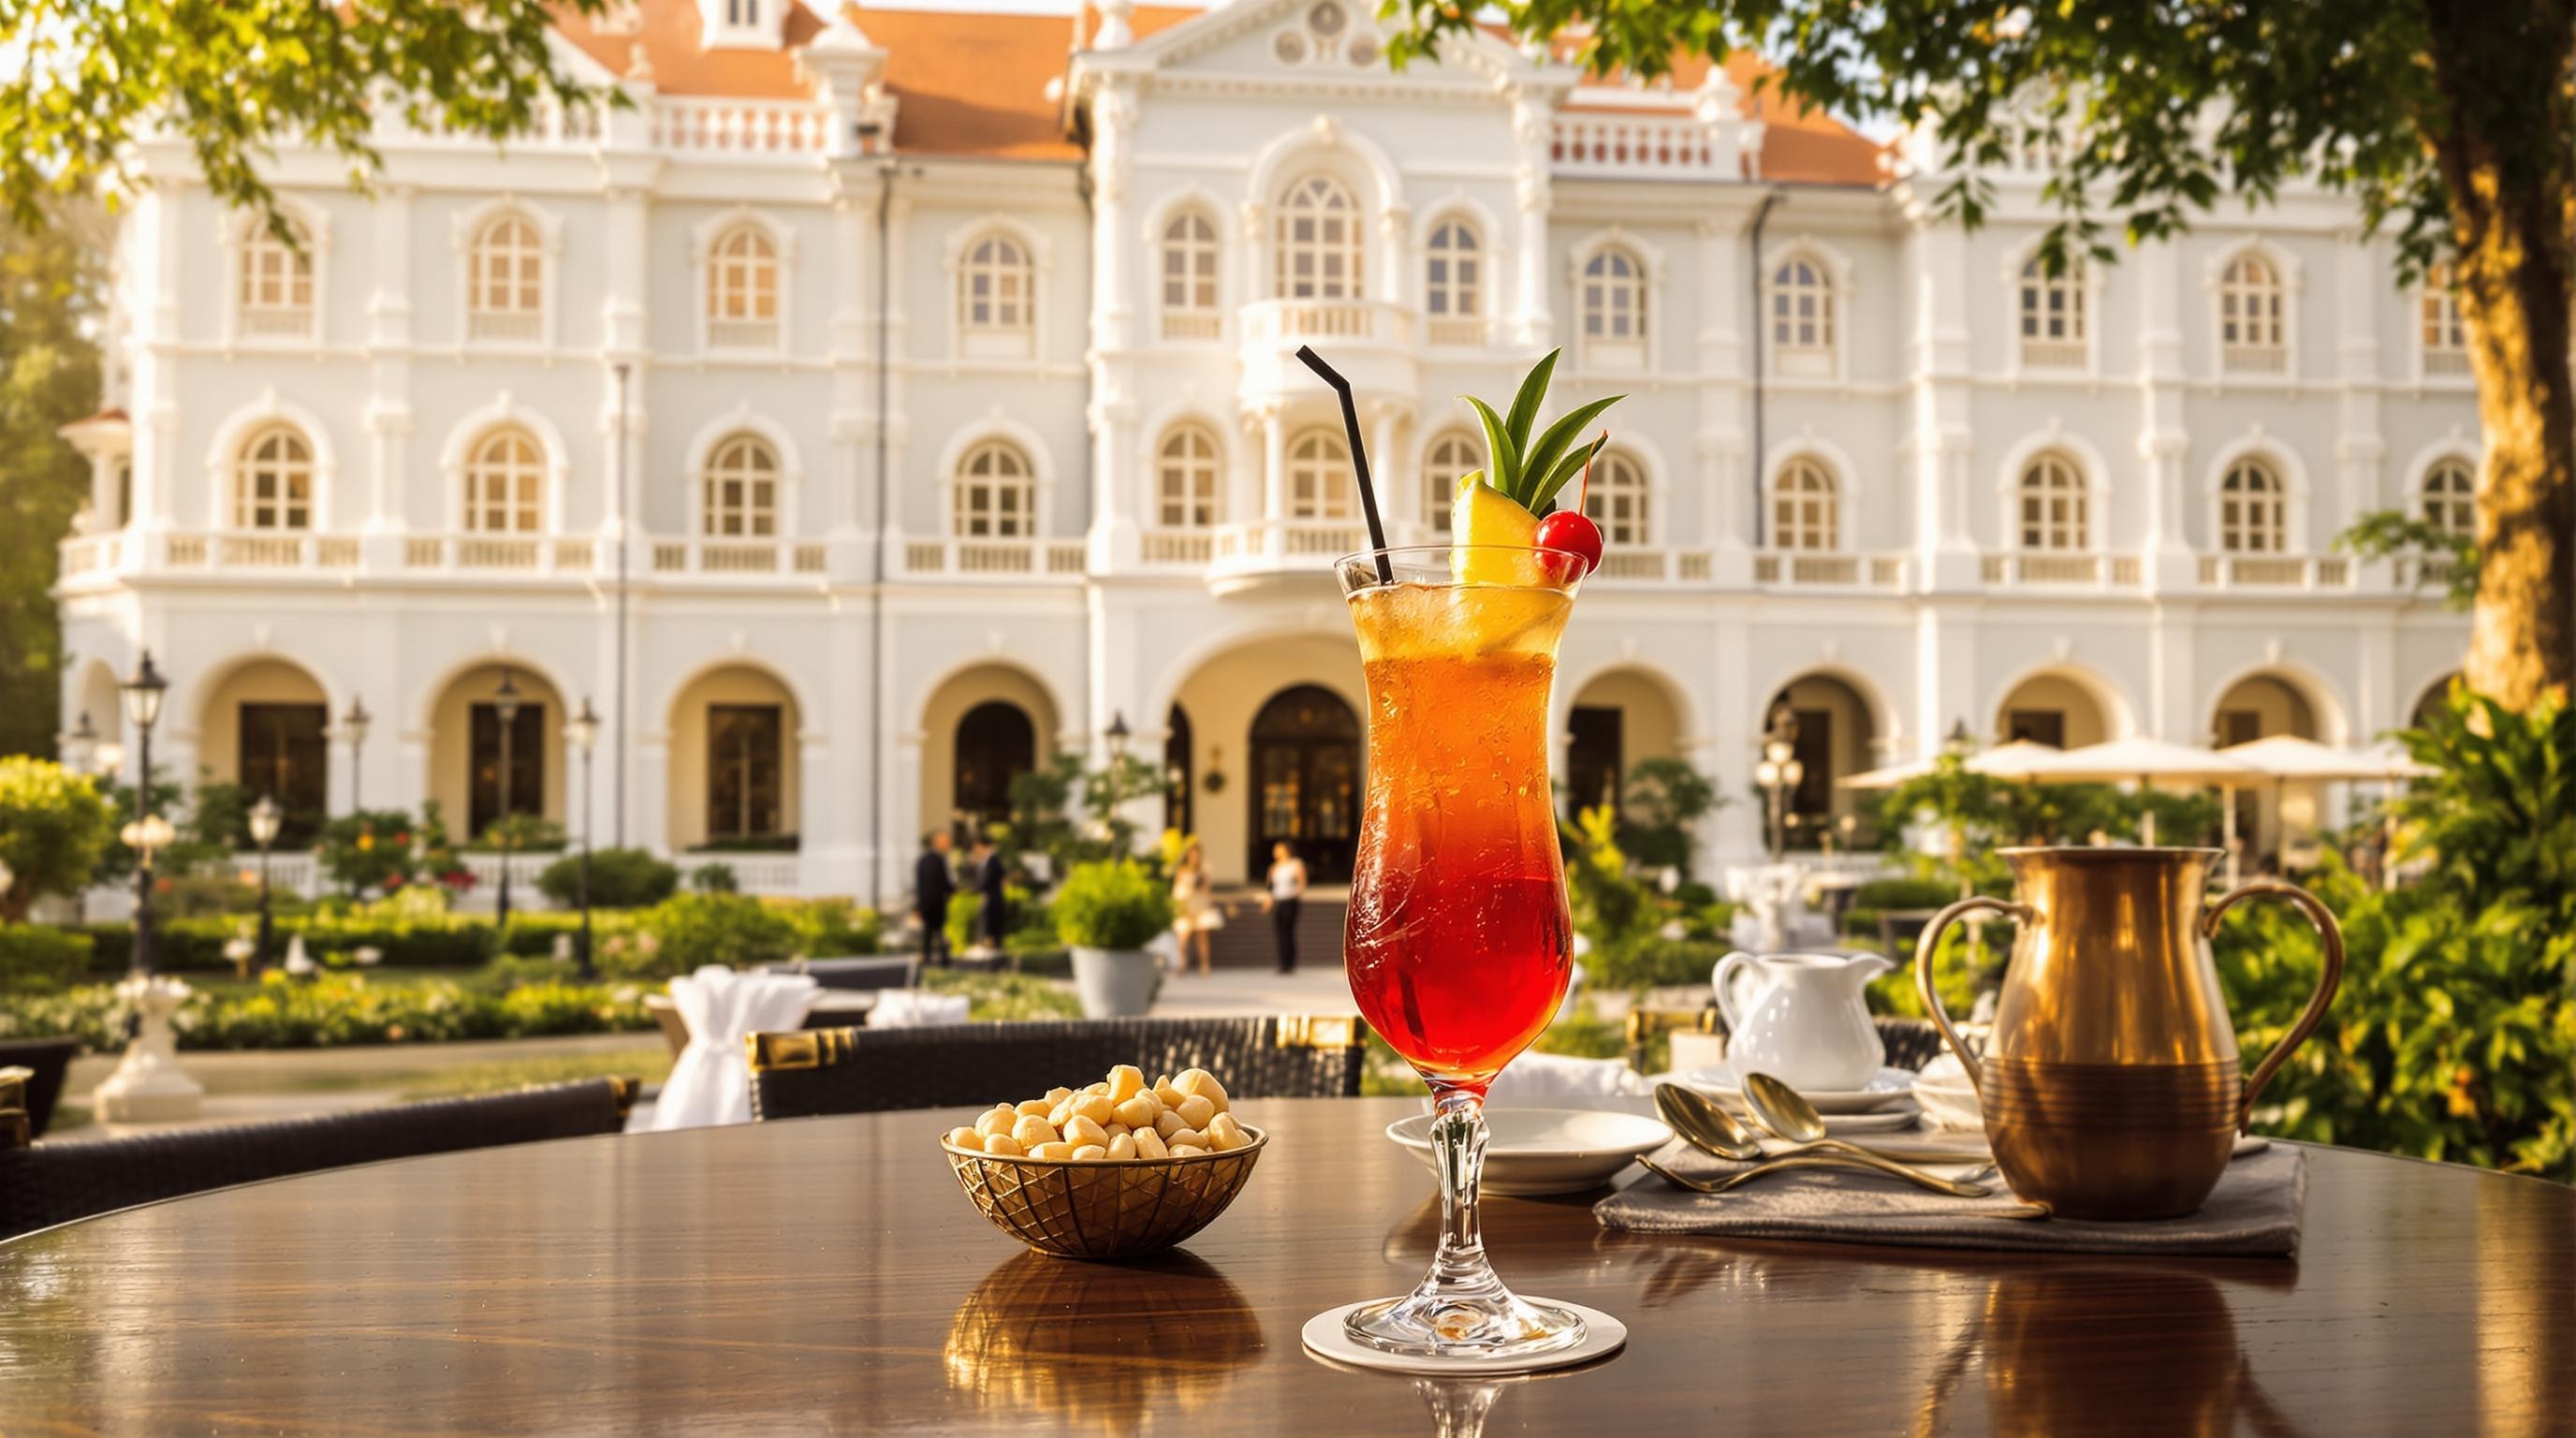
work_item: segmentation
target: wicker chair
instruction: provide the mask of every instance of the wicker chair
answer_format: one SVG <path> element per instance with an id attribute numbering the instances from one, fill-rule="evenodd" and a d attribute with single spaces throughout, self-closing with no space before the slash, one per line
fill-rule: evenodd
<path id="1" fill-rule="evenodd" d="M 530 1088 L 508 1093 L 394 1106 L 310 1118 L 157 1132 L 106 1140 L 13 1146 L 8 1113 L 0 1110 L 0 1239 L 132 1206 L 229 1186 L 354 1164 L 516 1143 L 620 1132 L 638 1085 L 631 1079 L 612 1078 Z M 7 1084 L 0 1081 L 0 1105 L 6 1105 Z"/>
<path id="2" fill-rule="evenodd" d="M 62 1091 L 70 1061 L 79 1053 L 80 1041 L 74 1038 L 59 1037 L 0 1041 L 0 1067 L 22 1066 L 28 1070 L 24 1106 L 33 1138 L 44 1138 Z"/>
<path id="3" fill-rule="evenodd" d="M 834 1029 L 754 1034 L 749 1041 L 753 1110 L 757 1120 L 980 1104 L 1035 1096 L 1053 1087 L 1081 1084 L 1121 1063 L 1137 1064 L 1151 1077 L 1198 1066 L 1218 1075 L 1232 1098 L 1355 1097 L 1359 1092 L 1366 1027 L 1354 1015 L 986 1023 L 910 1029 Z"/>

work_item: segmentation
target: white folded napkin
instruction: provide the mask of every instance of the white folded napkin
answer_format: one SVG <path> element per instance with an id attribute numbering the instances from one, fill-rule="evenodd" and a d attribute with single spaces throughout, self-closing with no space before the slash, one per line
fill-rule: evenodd
<path id="1" fill-rule="evenodd" d="M 798 1028 L 820 990 L 811 976 L 742 972 L 712 965 L 670 982 L 671 997 L 691 1035 L 650 1112 L 649 1128 L 658 1130 L 745 1123 L 752 1119 L 745 1038 L 753 1033 Z"/>
<path id="2" fill-rule="evenodd" d="M 886 990 L 879 993 L 876 1004 L 867 1014 L 866 1027 L 887 1029 L 959 1025 L 968 1022 L 970 1001 L 967 995 L 934 993 L 917 990 Z"/>

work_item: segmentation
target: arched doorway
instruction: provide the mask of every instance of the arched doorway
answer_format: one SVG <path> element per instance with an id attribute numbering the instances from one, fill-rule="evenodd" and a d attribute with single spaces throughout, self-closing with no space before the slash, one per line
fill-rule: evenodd
<path id="1" fill-rule="evenodd" d="M 2304 867 L 2309 857 L 2299 851 L 2312 843 L 2321 818 L 2321 787 L 2312 783 L 2276 783 L 2234 793 L 2233 831 L 2260 871 L 2277 873 L 2285 867 Z M 2240 678 L 2220 696 L 2212 718 L 2212 740 L 2222 748 L 2280 735 L 2323 741 L 2325 734 L 2318 708 L 2303 687 L 2280 674 L 2265 672 Z"/>
<path id="2" fill-rule="evenodd" d="M 1679 757 L 1680 720 L 1670 690 L 1656 676 L 1637 669 L 1618 669 L 1592 678 L 1578 691 L 1567 713 L 1564 804 L 1569 818 L 1588 808 L 1606 805 L 1619 816 L 1627 772 L 1645 759 Z"/>
<path id="3" fill-rule="evenodd" d="M 210 689 L 199 713 L 198 751 L 201 764 L 214 781 L 238 784 L 245 803 L 271 795 L 283 810 L 278 843 L 291 850 L 312 844 L 328 814 L 329 704 L 322 686 L 305 669 L 284 660 L 264 657 L 235 667 Z M 247 834 L 233 836 L 236 844 L 247 845 Z"/>
<path id="4" fill-rule="evenodd" d="M 1992 732 L 1996 743 L 2024 741 L 2062 749 L 2078 748 L 2106 741 L 2117 733 L 2112 712 L 2089 683 L 2064 670 L 2049 670 L 2024 678 L 2009 691 L 1998 707 Z"/>
<path id="5" fill-rule="evenodd" d="M 560 822 L 565 814 L 562 728 L 568 711 L 554 685 L 530 667 L 495 662 L 475 665 L 449 679 L 433 709 L 430 797 L 439 804 L 452 838 L 460 844 L 478 842 L 504 813 L 529 815 Z M 505 676 L 516 696 L 516 711 L 504 746 L 499 694 Z M 503 752 L 506 746 L 508 779 L 503 781 Z"/>
<path id="6" fill-rule="evenodd" d="M 980 831 L 984 825 L 1008 820 L 1011 810 L 1010 794 L 1014 781 L 1034 768 L 1037 750 L 1035 725 L 1026 711 L 1005 700 L 988 700 L 971 707 L 957 723 L 952 786 L 956 814 Z"/>
<path id="7" fill-rule="evenodd" d="M 2444 711 L 2448 705 L 2451 687 L 2462 678 L 2458 671 L 2451 671 L 2427 686 L 2417 699 L 2409 715 L 2409 727 L 2423 728 L 2433 716 Z"/>
<path id="8" fill-rule="evenodd" d="M 1345 882 L 1350 876 L 1356 837 L 1360 781 L 1360 725 L 1350 706 L 1331 690 L 1312 684 L 1293 686 L 1276 694 L 1257 712 L 1251 727 L 1252 779 L 1247 874 L 1265 872 L 1271 847 L 1280 840 L 1294 843 L 1314 882 Z"/>
<path id="9" fill-rule="evenodd" d="M 1802 771 L 1797 788 L 1785 797 L 1784 837 L 1787 848 L 1820 849 L 1828 833 L 1845 843 L 1843 820 L 1857 817 L 1854 795 L 1839 787 L 1839 779 L 1874 767 L 1878 744 L 1876 719 L 1870 703 L 1850 682 L 1831 674 L 1815 673 L 1799 677 L 1776 693 L 1763 712 L 1766 735 L 1775 715 L 1786 713 L 1792 731 L 1791 744 Z"/>
<path id="10" fill-rule="evenodd" d="M 793 851 L 800 829 L 800 715 L 793 695 L 776 675 L 750 664 L 725 664 L 697 676 L 675 697 L 669 717 L 668 842 L 676 852 L 704 849 Z"/>
<path id="11" fill-rule="evenodd" d="M 1186 836 L 1195 835 L 1193 791 L 1194 774 L 1192 732 L 1189 716 L 1179 704 L 1173 704 L 1167 714 L 1167 731 L 1163 757 L 1164 805 L 1164 828 Z"/>

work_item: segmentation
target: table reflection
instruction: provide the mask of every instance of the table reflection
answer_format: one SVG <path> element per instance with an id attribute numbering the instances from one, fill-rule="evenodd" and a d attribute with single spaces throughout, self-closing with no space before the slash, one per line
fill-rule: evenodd
<path id="1" fill-rule="evenodd" d="M 967 1296 L 953 1316 L 943 1352 L 948 1389 L 972 1399 L 978 1409 L 1023 1421 L 1033 1413 L 1110 1434 L 1137 1433 L 1147 1413 L 1195 1413 L 1216 1402 L 1264 1343 L 1263 1327 L 1241 1292 L 1218 1269 L 1183 1251 L 1113 1266 L 1024 1252 L 995 1268 Z"/>

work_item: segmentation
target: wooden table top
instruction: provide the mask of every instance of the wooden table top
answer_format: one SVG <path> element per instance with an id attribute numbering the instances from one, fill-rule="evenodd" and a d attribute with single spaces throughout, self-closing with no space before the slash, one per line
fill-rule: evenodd
<path id="1" fill-rule="evenodd" d="M 958 1113 L 906 1113 L 541 1144 L 348 1169 L 181 1200 L 0 1243 L 0 1433 L 815 1433 L 917 1430 L 1191 1434 L 1391 1434 L 1488 1432 L 1747 1433 L 2558 1434 L 2576 1431 L 2576 1189 L 2338 1149 L 2311 1151 L 2305 1249 L 2298 1262 L 2003 1255 L 1639 1236 L 1599 1230 L 1582 1200 L 1487 1200 L 1487 1239 L 1521 1291 L 1581 1301 L 1624 1317 L 1633 1335 L 1624 1354 L 1587 1370 L 1479 1387 L 1333 1369 L 1303 1354 L 1298 1330 L 1316 1311 L 1409 1286 L 1427 1262 L 1436 1208 L 1430 1174 L 1377 1133 L 1416 1102 L 1245 1102 L 1274 1140 L 1234 1208 L 1177 1254 L 1140 1266 L 1095 1265 L 1027 1253 L 975 1213 L 934 1146 Z"/>

